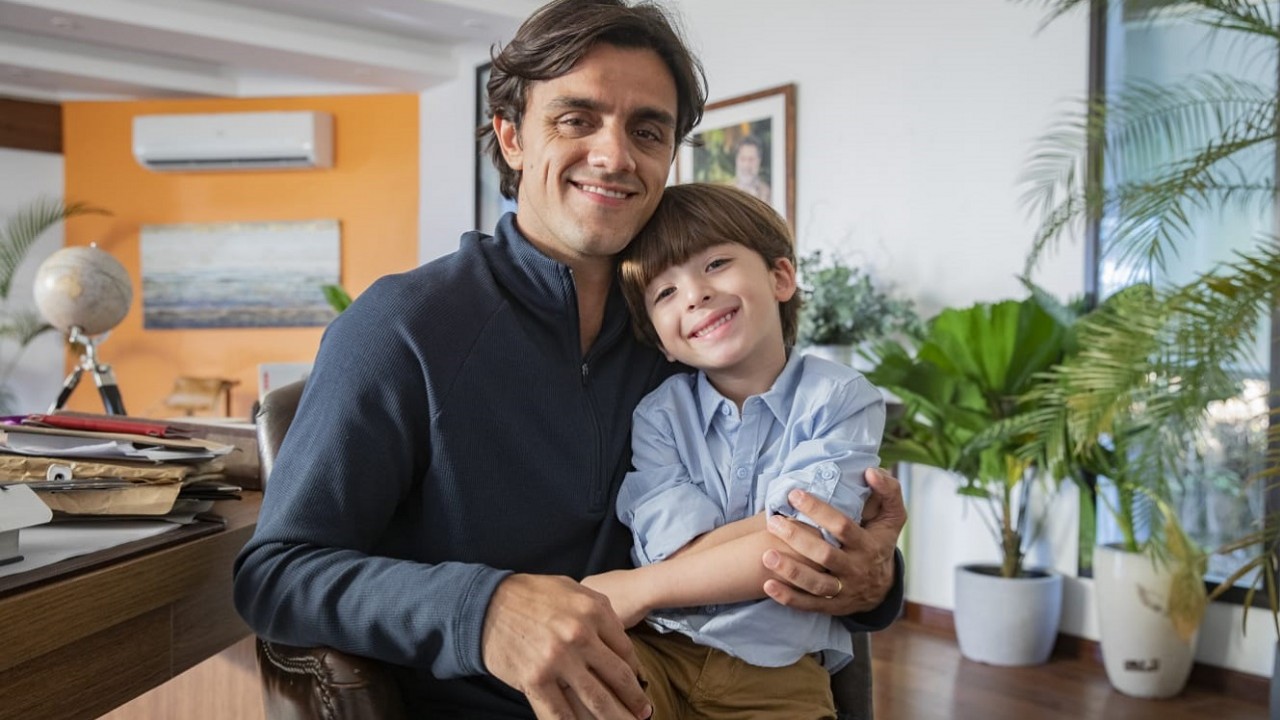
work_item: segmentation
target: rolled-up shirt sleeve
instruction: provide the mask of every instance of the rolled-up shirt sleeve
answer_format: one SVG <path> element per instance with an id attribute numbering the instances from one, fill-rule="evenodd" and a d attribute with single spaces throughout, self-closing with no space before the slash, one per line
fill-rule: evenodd
<path id="1" fill-rule="evenodd" d="M 878 450 L 885 422 L 885 405 L 882 394 L 863 377 L 838 387 L 828 401 L 818 404 L 810 419 L 809 437 L 800 442 L 787 454 L 778 476 L 769 480 L 766 504 L 768 512 L 790 516 L 816 527 L 816 523 L 792 507 L 786 497 L 791 490 L 800 489 L 831 505 L 856 521 L 860 521 L 864 503 L 871 492 L 864 479 L 865 470 L 879 464 Z M 838 545 L 834 537 L 823 531 L 828 541 Z"/>
<path id="2" fill-rule="evenodd" d="M 618 517 L 633 533 L 633 560 L 636 565 L 646 565 L 666 559 L 697 537 L 724 524 L 723 512 L 706 493 L 702 484 L 693 479 L 679 453 L 677 438 L 669 413 L 664 412 L 660 403 L 642 403 L 634 413 L 632 430 L 633 469 L 625 478 L 620 489 L 617 505 Z"/>

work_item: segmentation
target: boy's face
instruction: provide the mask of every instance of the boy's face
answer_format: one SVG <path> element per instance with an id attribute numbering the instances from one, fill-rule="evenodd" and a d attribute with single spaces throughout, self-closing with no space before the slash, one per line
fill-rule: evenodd
<path id="1" fill-rule="evenodd" d="M 692 256 L 684 263 L 670 267 L 653 279 L 646 288 L 645 306 L 667 358 L 708 372 L 714 380 L 718 373 L 746 377 L 754 373 L 765 375 L 770 384 L 785 362 L 785 350 L 778 304 L 790 299 L 796 291 L 795 268 L 789 260 L 780 257 L 769 264 L 754 250 L 735 243 L 725 243 L 710 247 Z"/>

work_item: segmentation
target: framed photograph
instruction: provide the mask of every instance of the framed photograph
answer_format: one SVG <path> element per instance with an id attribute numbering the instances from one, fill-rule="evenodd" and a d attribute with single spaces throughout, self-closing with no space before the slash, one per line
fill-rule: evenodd
<path id="1" fill-rule="evenodd" d="M 476 138 L 475 190 L 474 203 L 476 229 L 486 233 L 492 233 L 498 220 L 507 212 L 515 210 L 516 202 L 501 196 L 499 174 L 485 148 L 485 143 Z M 477 128 L 490 121 L 486 112 L 487 94 L 486 86 L 489 77 L 490 63 L 486 63 L 476 68 L 475 95 L 476 99 L 475 118 L 475 127 Z"/>
<path id="2" fill-rule="evenodd" d="M 795 84 L 790 84 L 708 104 L 701 123 L 692 134 L 693 144 L 681 145 L 676 164 L 676 183 L 707 182 L 736 186 L 764 200 L 774 207 L 794 229 L 795 217 Z"/>

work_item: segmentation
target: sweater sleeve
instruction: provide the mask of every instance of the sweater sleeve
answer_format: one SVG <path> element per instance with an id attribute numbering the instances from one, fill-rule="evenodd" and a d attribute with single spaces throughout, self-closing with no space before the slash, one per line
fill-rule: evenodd
<path id="1" fill-rule="evenodd" d="M 378 555 L 374 550 L 389 530 L 398 506 L 414 482 L 419 482 L 430 455 L 428 393 L 412 335 L 396 317 L 396 303 L 372 301 L 358 302 L 337 318 L 326 331 L 296 416 L 287 434 L 267 486 L 257 529 L 235 562 L 234 599 L 238 611 L 257 634 L 272 640 L 300 646 L 322 645 L 392 663 L 426 668 L 438 679 L 485 673 L 480 650 L 483 621 L 493 590 L 508 573 L 481 565 L 452 562 L 429 564 Z"/>

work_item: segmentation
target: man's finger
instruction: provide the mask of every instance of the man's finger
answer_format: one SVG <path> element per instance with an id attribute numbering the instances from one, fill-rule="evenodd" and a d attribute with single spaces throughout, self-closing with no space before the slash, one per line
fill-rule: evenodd
<path id="1" fill-rule="evenodd" d="M 538 720 L 576 720 L 583 717 L 588 718 L 592 717 L 591 713 L 581 714 L 574 709 L 561 688 L 555 686 L 554 688 L 541 691 L 525 690 L 525 694 Z"/>
<path id="2" fill-rule="evenodd" d="M 900 482 L 886 471 L 880 468 L 870 468 L 864 473 L 864 477 L 873 492 L 872 498 L 879 502 L 878 512 L 873 516 L 864 516 L 864 526 L 873 524 L 884 525 L 894 528 L 895 534 L 906 524 L 907 514 Z"/>

